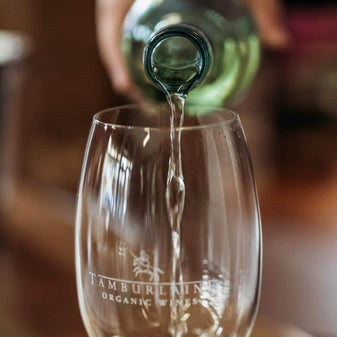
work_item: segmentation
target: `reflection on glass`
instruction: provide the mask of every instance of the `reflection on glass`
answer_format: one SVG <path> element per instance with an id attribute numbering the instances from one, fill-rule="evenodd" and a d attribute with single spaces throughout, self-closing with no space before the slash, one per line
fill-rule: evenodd
<path id="1" fill-rule="evenodd" d="M 102 174 L 102 179 L 100 191 L 100 208 L 103 208 L 116 219 L 117 219 L 123 223 L 124 222 L 127 205 L 130 183 L 132 167 L 132 162 L 127 157 L 127 153 L 120 154 L 117 148 L 115 148 L 110 137 L 103 165 Z"/>

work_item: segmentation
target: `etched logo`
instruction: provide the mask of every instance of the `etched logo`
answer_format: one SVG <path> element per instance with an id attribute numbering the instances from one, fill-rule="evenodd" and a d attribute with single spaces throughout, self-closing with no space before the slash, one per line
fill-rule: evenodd
<path id="1" fill-rule="evenodd" d="M 134 268 L 133 270 L 135 277 L 136 277 L 141 274 L 145 274 L 149 275 L 149 281 L 159 282 L 160 279 L 159 274 L 163 274 L 164 272 L 159 268 L 151 265 L 149 255 L 143 250 L 142 250 L 139 257 L 137 257 L 134 253 L 130 251 L 131 256 L 132 254 L 133 260 L 133 264 Z"/>
<path id="2" fill-rule="evenodd" d="M 131 262 L 133 267 L 132 271 L 135 278 L 145 274 L 146 279 L 134 280 L 128 280 L 107 276 L 94 272 L 89 271 L 89 283 L 101 298 L 105 302 L 125 305 L 150 307 L 154 304 L 164 307 L 169 307 L 172 303 L 172 296 L 176 297 L 176 304 L 183 307 L 196 305 L 210 296 L 215 298 L 221 294 L 227 294 L 229 287 L 223 280 L 211 279 L 207 279 L 191 281 L 192 280 L 176 283 L 174 282 L 160 281 L 160 276 L 164 274 L 163 270 L 156 266 L 151 260 L 149 255 L 145 250 L 141 250 L 138 256 L 128 249 L 128 253 L 132 256 Z"/>

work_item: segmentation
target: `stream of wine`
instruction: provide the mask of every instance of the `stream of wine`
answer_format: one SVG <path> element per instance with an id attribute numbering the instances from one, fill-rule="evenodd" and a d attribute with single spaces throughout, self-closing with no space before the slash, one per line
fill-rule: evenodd
<path id="1" fill-rule="evenodd" d="M 184 308 L 178 305 L 178 301 L 184 303 L 184 293 L 181 252 L 181 223 L 183 215 L 185 199 L 185 187 L 182 164 L 181 143 L 181 130 L 183 126 L 185 101 L 189 91 L 199 83 L 200 79 L 202 58 L 196 47 L 187 38 L 171 36 L 165 40 L 153 51 L 152 64 L 153 78 L 157 85 L 161 88 L 165 95 L 170 109 L 170 153 L 167 178 L 166 193 L 166 203 L 168 218 L 171 229 L 172 251 L 171 290 L 171 316 L 169 330 L 172 337 L 180 337 L 186 332 L 186 328 L 182 318 L 184 314 Z M 177 52 L 171 57 L 167 57 L 167 50 Z M 179 296 L 175 291 L 176 285 L 179 289 Z M 181 54 L 181 50 L 185 50 L 185 53 Z M 180 48 L 183 44 L 185 49 Z"/>
<path id="2" fill-rule="evenodd" d="M 174 289 L 175 284 L 178 283 L 179 290 L 179 300 L 183 301 L 184 295 L 183 278 L 181 262 L 181 221 L 184 208 L 185 196 L 185 187 L 182 167 L 181 148 L 181 128 L 183 124 L 184 116 L 184 111 L 185 97 L 175 94 L 167 96 L 170 107 L 170 154 L 167 181 L 166 194 L 166 203 L 168 215 L 172 233 L 172 273 L 171 280 L 172 284 L 171 293 L 171 317 L 170 332 L 173 337 L 180 337 L 184 332 L 184 325 L 181 320 L 183 313 L 183 308 L 177 305 L 177 300 Z"/>

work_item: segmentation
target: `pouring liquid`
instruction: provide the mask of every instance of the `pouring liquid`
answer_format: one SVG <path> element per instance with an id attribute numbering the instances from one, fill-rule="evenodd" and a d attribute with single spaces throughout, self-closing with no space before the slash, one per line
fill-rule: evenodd
<path id="1" fill-rule="evenodd" d="M 167 38 L 162 40 L 152 51 L 151 60 L 152 80 L 164 93 L 170 108 L 170 152 L 166 190 L 166 203 L 168 218 L 171 229 L 172 250 L 171 291 L 171 316 L 169 330 L 172 337 L 181 337 L 186 331 L 186 325 L 182 320 L 184 313 L 183 307 L 178 305 L 178 301 L 183 304 L 184 296 L 181 250 L 181 222 L 184 210 L 185 196 L 185 186 L 182 166 L 181 147 L 181 129 L 183 125 L 184 117 L 184 109 L 186 98 L 190 90 L 198 84 L 202 76 L 203 64 L 204 60 L 201 54 L 193 43 L 189 39 L 179 36 L 170 36 L 169 33 Z M 177 285 L 179 288 L 179 295 L 176 295 L 174 290 Z"/>

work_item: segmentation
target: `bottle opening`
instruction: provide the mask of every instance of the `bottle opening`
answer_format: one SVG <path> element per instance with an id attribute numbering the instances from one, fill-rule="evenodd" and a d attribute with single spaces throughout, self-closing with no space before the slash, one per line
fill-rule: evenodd
<path id="1" fill-rule="evenodd" d="M 210 44 L 204 34 L 194 27 L 185 25 L 178 25 L 176 26 L 170 26 L 163 29 L 156 33 L 149 41 L 144 51 L 143 60 L 145 70 L 147 75 L 151 82 L 162 90 L 171 94 L 176 94 L 185 95 L 193 88 L 200 84 L 208 73 L 212 62 L 212 52 Z"/>

